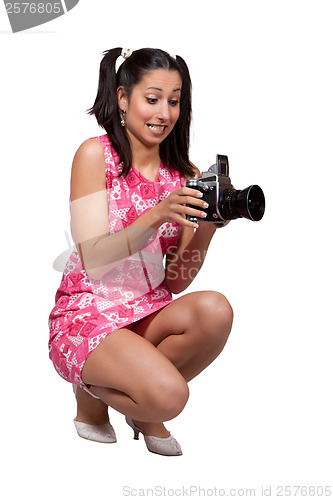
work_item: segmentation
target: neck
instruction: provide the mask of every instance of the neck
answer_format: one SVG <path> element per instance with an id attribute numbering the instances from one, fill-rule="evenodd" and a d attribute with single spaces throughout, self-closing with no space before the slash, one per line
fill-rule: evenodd
<path id="1" fill-rule="evenodd" d="M 160 148 L 158 144 L 155 146 L 150 147 L 137 140 L 131 133 L 128 133 L 130 141 L 132 152 L 132 162 L 135 167 L 139 169 L 142 167 L 144 168 L 148 166 L 153 166 L 160 163 Z"/>
<path id="2" fill-rule="evenodd" d="M 151 147 L 144 145 L 133 136 L 129 133 L 130 142 L 132 151 L 132 162 L 135 167 L 139 170 L 149 170 L 158 169 L 160 164 L 159 145 Z"/>

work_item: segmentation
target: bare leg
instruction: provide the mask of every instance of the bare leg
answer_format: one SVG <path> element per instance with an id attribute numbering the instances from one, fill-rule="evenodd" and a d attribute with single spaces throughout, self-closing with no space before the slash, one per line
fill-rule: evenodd
<path id="1" fill-rule="evenodd" d="M 169 305 L 146 318 L 133 327 L 133 332 L 124 329 L 113 333 L 89 356 L 83 371 L 83 378 L 86 383 L 92 384 L 92 391 L 107 404 L 132 418 L 144 434 L 165 437 L 169 435 L 161 421 L 174 417 L 178 410 L 171 417 L 158 419 L 156 412 L 152 413 L 145 398 L 146 385 L 152 374 L 160 373 L 159 363 L 166 369 L 165 362 L 169 360 L 168 370 L 173 378 L 175 374 L 170 368 L 170 363 L 188 381 L 192 379 L 214 360 L 223 349 L 231 329 L 233 314 L 230 305 L 224 296 L 216 292 L 208 291 L 191 293 L 175 300 Z M 145 355 L 149 366 L 146 383 L 142 378 L 141 394 L 139 400 L 133 392 L 138 380 L 136 370 L 141 370 Z M 129 372 L 126 367 L 133 367 L 133 352 L 137 354 L 134 358 L 142 360 L 138 367 Z M 168 379 L 165 380 L 169 401 L 175 399 Z M 153 370 L 149 360 L 153 352 L 162 354 L 153 359 L 157 369 Z M 125 371 L 127 376 L 132 373 L 130 380 L 118 376 Z M 99 402 L 90 397 L 92 406 Z M 179 392 L 187 393 L 184 387 Z M 147 340 L 146 344 L 141 345 L 141 341 Z M 120 337 L 122 331 L 128 333 Z M 120 358 L 117 354 L 119 348 Z M 114 373 L 110 367 L 114 367 Z M 142 354 L 138 354 L 143 349 Z"/>
<path id="2" fill-rule="evenodd" d="M 225 345 L 232 327 L 233 313 L 230 304 L 222 294 L 212 291 L 190 293 L 175 300 L 163 309 L 145 319 L 137 325 L 132 330 L 148 340 L 174 364 L 186 381 L 190 381 L 212 362 L 221 352 Z"/>
<path id="3" fill-rule="evenodd" d="M 81 422 L 92 425 L 103 425 L 109 421 L 108 406 L 102 401 L 94 398 L 82 389 L 78 387 L 76 391 L 77 409 L 77 415 L 75 419 L 76 421 Z"/>
<path id="4" fill-rule="evenodd" d="M 91 385 L 92 392 L 101 398 L 103 402 L 136 421 L 159 422 L 172 419 L 180 413 L 186 404 L 189 395 L 186 381 L 172 363 L 149 342 L 128 329 L 122 329 L 112 333 L 90 354 L 83 368 L 82 377 L 85 383 Z"/>
<path id="5" fill-rule="evenodd" d="M 224 296 L 215 292 L 208 291 L 204 292 L 196 292 L 186 295 L 175 300 L 163 309 L 145 319 L 132 329 L 148 340 L 171 361 L 187 381 L 191 380 L 213 361 L 221 352 L 227 340 L 232 327 L 233 313 L 230 305 Z M 147 435 L 151 433 L 151 426 L 145 422 L 135 422 Z"/>

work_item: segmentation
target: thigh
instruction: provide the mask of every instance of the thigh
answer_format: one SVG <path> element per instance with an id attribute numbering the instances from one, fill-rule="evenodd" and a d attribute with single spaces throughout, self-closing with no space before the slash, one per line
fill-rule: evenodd
<path id="1" fill-rule="evenodd" d="M 214 291 L 196 291 L 188 294 L 176 299 L 162 309 L 154 313 L 132 327 L 132 330 L 156 346 L 170 335 L 179 335 L 187 331 L 207 334 L 208 330 L 212 332 L 231 328 L 233 314 L 231 306 L 225 296 L 218 292 Z"/>
<path id="2" fill-rule="evenodd" d="M 132 330 L 156 346 L 168 336 L 182 334 L 189 328 L 196 328 L 204 318 L 205 311 L 205 307 L 209 307 L 211 299 L 216 295 L 223 297 L 222 295 L 215 292 L 207 291 L 193 292 L 173 300 L 173 301 L 162 309 L 154 313 L 132 327 Z"/>
<path id="3" fill-rule="evenodd" d="M 152 384 L 158 388 L 158 385 L 172 381 L 183 383 L 183 378 L 171 362 L 148 341 L 132 331 L 125 328 L 113 332 L 104 339 L 89 356 L 85 363 L 82 372 L 82 379 L 85 384 L 89 385 L 112 388 L 125 393 L 135 399 L 149 389 L 151 389 Z"/>

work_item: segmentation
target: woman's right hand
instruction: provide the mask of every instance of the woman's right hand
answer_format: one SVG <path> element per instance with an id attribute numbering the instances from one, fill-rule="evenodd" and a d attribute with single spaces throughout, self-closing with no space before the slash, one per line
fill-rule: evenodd
<path id="1" fill-rule="evenodd" d="M 157 216 L 161 225 L 165 222 L 176 222 L 181 224 L 184 226 L 192 228 L 197 228 L 199 225 L 186 219 L 185 215 L 189 215 L 198 218 L 206 218 L 206 213 L 202 210 L 207 208 L 208 204 L 202 200 L 203 193 L 195 189 L 187 187 L 182 187 L 174 191 L 166 198 L 151 209 Z M 193 205 L 199 208 L 197 209 L 193 208 L 187 205 Z"/>

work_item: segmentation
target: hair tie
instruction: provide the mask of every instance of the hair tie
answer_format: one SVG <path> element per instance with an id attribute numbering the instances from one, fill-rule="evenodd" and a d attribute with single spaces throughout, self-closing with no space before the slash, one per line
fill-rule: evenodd
<path id="1" fill-rule="evenodd" d="M 128 49 L 122 49 L 121 56 L 125 59 L 127 59 L 132 55 L 133 51 L 134 50 Z"/>

